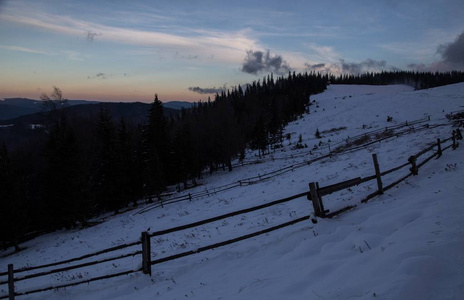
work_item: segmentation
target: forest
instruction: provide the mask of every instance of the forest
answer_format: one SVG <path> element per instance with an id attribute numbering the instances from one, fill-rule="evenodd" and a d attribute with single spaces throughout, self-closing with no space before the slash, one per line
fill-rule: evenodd
<path id="1" fill-rule="evenodd" d="M 44 95 L 42 99 L 47 111 L 41 124 L 30 129 L 31 136 L 12 148 L 7 141 L 0 140 L 0 238 L 0 248 L 14 245 L 19 252 L 21 241 L 37 234 L 63 228 L 71 228 L 88 225 L 91 218 L 107 212 L 118 213 L 125 208 L 137 206 L 141 200 L 156 201 L 168 187 L 179 190 L 191 187 L 206 173 L 212 173 L 220 168 L 233 171 L 232 160 L 245 160 L 246 148 L 255 149 L 261 155 L 279 148 L 284 139 L 282 132 L 285 126 L 302 114 L 310 111 L 310 96 L 324 91 L 329 84 L 408 84 L 417 89 L 429 88 L 464 81 L 464 72 L 424 73 L 399 71 L 335 76 L 316 73 L 295 74 L 295 72 L 276 78 L 271 74 L 257 81 L 216 94 L 213 100 L 195 103 L 192 108 L 173 113 L 166 113 L 156 93 L 147 115 L 142 122 L 114 118 L 110 109 L 101 104 L 97 116 L 68 113 L 62 92 L 57 88 L 49 95 Z M 0 130 L 14 130 L 8 127 Z"/>

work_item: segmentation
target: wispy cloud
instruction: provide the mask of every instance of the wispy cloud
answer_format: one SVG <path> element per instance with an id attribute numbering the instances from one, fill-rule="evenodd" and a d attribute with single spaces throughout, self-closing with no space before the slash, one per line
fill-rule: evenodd
<path id="1" fill-rule="evenodd" d="M 314 64 L 306 63 L 305 66 L 308 71 L 313 71 L 322 73 L 327 74 L 355 74 L 353 75 L 361 74 L 367 72 L 377 72 L 385 70 L 389 70 L 390 71 L 395 70 L 399 70 L 395 67 L 389 66 L 385 60 L 379 60 L 367 59 L 363 61 L 359 62 L 349 62 L 343 59 L 339 59 L 339 61 L 331 63 L 320 63 Z"/>
<path id="2" fill-rule="evenodd" d="M 224 84 L 223 87 L 219 88 L 214 87 L 210 88 L 202 88 L 198 86 L 194 87 L 189 87 L 188 90 L 201 94 L 213 94 L 220 93 L 227 90 L 226 84 Z"/>
<path id="3" fill-rule="evenodd" d="M 387 69 L 386 62 L 385 60 L 377 61 L 372 59 L 368 59 L 364 61 L 358 63 L 354 62 L 347 62 L 341 58 L 340 63 L 343 73 L 356 74 L 360 74 L 364 72 L 371 71 L 378 71 L 385 70 Z"/>
<path id="4" fill-rule="evenodd" d="M 63 51 L 59 54 L 57 55 L 62 55 L 66 56 L 69 60 L 79 61 L 83 61 L 85 60 L 83 55 L 80 53 L 76 51 L 70 50 L 65 50 L 67 51 Z"/>
<path id="5" fill-rule="evenodd" d="M 51 56 L 63 56 L 70 60 L 81 61 L 85 60 L 84 59 L 84 58 L 79 52 L 71 50 L 61 51 L 57 52 L 51 51 L 46 51 L 28 48 L 20 46 L 2 45 L 0 45 L 0 49 L 5 49 L 5 50 L 21 52 L 28 53 L 44 55 Z"/>
<path id="6" fill-rule="evenodd" d="M 16 51 L 30 53 L 46 55 L 52 55 L 52 53 L 49 53 L 44 51 L 33 49 L 28 48 L 19 46 L 10 46 L 0 45 L 0 49 L 4 49 L 12 51 Z"/>
<path id="7" fill-rule="evenodd" d="M 421 44 L 414 42 L 390 42 L 392 43 L 378 45 L 379 47 L 405 59 L 409 59 L 419 61 L 426 61 L 430 59 L 431 55 L 433 55 L 433 51 L 429 44 Z"/>
<path id="8" fill-rule="evenodd" d="M 310 51 L 311 57 L 316 61 L 335 62 L 339 60 L 342 57 L 340 53 L 330 46 L 319 45 L 315 44 L 307 44 L 306 46 Z"/>
<path id="9" fill-rule="evenodd" d="M 93 76 L 87 76 L 87 79 L 99 79 L 103 80 L 108 79 L 106 78 L 113 76 L 102 72 L 100 72 L 98 73 Z"/>
<path id="10" fill-rule="evenodd" d="M 326 64 L 325 63 L 321 63 L 315 64 L 305 63 L 305 68 L 310 71 L 319 71 L 325 68 L 326 66 Z"/>
<path id="11" fill-rule="evenodd" d="M 191 53 L 203 53 L 219 61 L 237 63 L 241 61 L 244 53 L 247 49 L 256 48 L 258 44 L 257 40 L 249 37 L 246 30 L 230 32 L 226 31 L 198 30 L 192 36 L 192 30 L 184 35 L 157 31 L 152 31 L 104 25 L 98 23 L 79 20 L 71 17 L 55 15 L 44 13 L 22 11 L 11 14 L 6 13 L 2 15 L 2 19 L 9 22 L 19 23 L 40 29 L 67 35 L 79 36 L 91 42 L 94 41 L 101 41 L 136 45 L 141 46 L 157 47 L 180 52 L 184 57 L 192 58 Z"/>

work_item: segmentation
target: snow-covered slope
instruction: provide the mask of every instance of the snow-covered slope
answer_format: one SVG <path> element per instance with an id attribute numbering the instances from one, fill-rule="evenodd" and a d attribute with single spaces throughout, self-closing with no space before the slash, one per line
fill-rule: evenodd
<path id="1" fill-rule="evenodd" d="M 419 174 L 366 204 L 359 203 L 362 198 L 376 189 L 376 183 L 372 182 L 324 197 L 325 208 L 334 209 L 357 204 L 355 209 L 332 219 L 319 219 L 317 224 L 307 221 L 231 245 L 153 266 L 151 277 L 139 273 L 58 290 L 18 297 L 18 299 L 324 299 L 459 299 L 464 293 L 464 188 L 464 148 L 462 144 L 457 150 L 447 150 L 440 159 L 433 160 L 419 170 Z M 399 136 L 351 153 L 334 156 L 252 185 L 245 185 L 202 198 L 154 209 L 138 214 L 133 210 L 114 217 L 108 217 L 105 222 L 88 229 L 58 232 L 37 238 L 24 244 L 26 250 L 0 258 L 0 272 L 6 271 L 7 263 L 13 263 L 17 267 L 53 262 L 138 240 L 142 231 L 155 231 L 212 217 L 307 191 L 309 182 L 316 181 L 323 186 L 359 176 L 373 175 L 372 152 L 378 155 L 381 169 L 386 170 L 406 162 L 408 157 L 441 138 L 449 137 L 452 130 L 444 114 L 464 108 L 464 83 L 427 90 L 413 91 L 409 86 L 368 86 L 330 85 L 326 92 L 311 97 L 311 112 L 286 127 L 292 139 L 284 141 L 284 146 L 262 159 L 262 163 L 238 167 L 232 172 L 220 172 L 204 179 L 201 186 L 184 192 L 193 194 L 297 164 L 328 153 L 329 147 L 349 137 L 409 121 L 430 117 L 429 125 L 444 125 Z M 298 218 L 312 212 L 312 204 L 303 197 L 290 202 L 254 212 L 152 239 L 152 258 L 156 259 L 243 235 Z M 140 255 L 112 263 L 93 266 L 16 283 L 17 292 L 38 287 L 60 284 L 141 267 Z M 384 178 L 385 185 L 404 174 L 404 170 Z M 308 148 L 293 149 L 300 136 Z M 256 153 L 248 152 L 247 161 L 258 160 Z M 6 294 L 7 285 L 0 287 L 0 296 Z M 315 137 L 316 128 L 322 133 L 322 140 Z"/>

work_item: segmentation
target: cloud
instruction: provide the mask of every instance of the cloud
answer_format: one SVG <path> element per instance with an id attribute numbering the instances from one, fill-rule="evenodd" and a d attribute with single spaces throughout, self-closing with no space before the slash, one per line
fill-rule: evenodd
<path id="1" fill-rule="evenodd" d="M 452 64 L 464 65 L 464 32 L 463 32 L 456 38 L 454 42 L 439 45 L 437 49 L 437 51 L 442 57 L 445 62 Z"/>
<path id="2" fill-rule="evenodd" d="M 358 63 L 352 63 L 347 62 L 343 59 L 340 59 L 341 68 L 343 73 L 355 74 L 360 74 L 367 71 L 374 71 L 372 70 L 379 71 L 384 70 L 386 67 L 386 62 L 385 60 L 377 61 L 370 59 L 368 59 L 362 62 Z"/>
<path id="3" fill-rule="evenodd" d="M 69 60 L 79 61 L 83 61 L 85 60 L 81 53 L 75 51 L 69 50 L 65 51 L 61 51 L 63 52 L 59 54 L 61 55 L 65 55 Z"/>
<path id="4" fill-rule="evenodd" d="M 206 57 L 214 57 L 217 61 L 234 64 L 242 62 L 243 52 L 252 48 L 256 48 L 258 43 L 256 39 L 249 37 L 250 33 L 249 30 L 229 31 L 197 30 L 190 28 L 184 28 L 176 33 L 170 33 L 112 26 L 105 25 L 94 22 L 85 21 L 66 16 L 62 16 L 41 11 L 26 9 L 16 10 L 10 9 L 8 13 L 2 14 L 2 20 L 9 22 L 22 24 L 30 27 L 73 36 L 85 36 L 90 43 L 98 36 L 100 41 L 133 45 L 146 46 L 167 51 L 170 53 L 177 51 L 187 59 L 199 59 L 191 53 L 201 53 Z"/>
<path id="5" fill-rule="evenodd" d="M 464 70 L 464 32 L 457 36 L 453 42 L 438 45 L 436 51 L 437 54 L 440 54 L 441 60 L 433 62 L 429 64 L 425 64 L 421 63 L 420 64 L 412 63 L 407 65 L 408 68 L 415 71 L 432 72 L 447 72 L 453 70 Z"/>
<path id="6" fill-rule="evenodd" d="M 14 51 L 24 52 L 29 53 L 40 54 L 47 55 L 51 55 L 51 53 L 48 53 L 43 51 L 27 48 L 19 46 L 10 46 L 0 45 L 0 49 L 4 49 Z"/>
<path id="7" fill-rule="evenodd" d="M 101 79 L 103 80 L 108 78 L 106 77 L 112 76 L 105 73 L 100 72 L 93 76 L 87 76 L 87 79 Z"/>
<path id="8" fill-rule="evenodd" d="M 309 44 L 305 45 L 311 50 L 312 55 L 316 61 L 322 61 L 335 62 L 339 60 L 341 56 L 341 54 L 336 51 L 333 47 L 314 44 Z"/>
<path id="9" fill-rule="evenodd" d="M 243 62 L 241 70 L 246 73 L 251 74 L 257 74 L 263 72 L 273 72 L 277 74 L 282 74 L 286 73 L 291 70 L 290 66 L 286 62 L 280 55 L 274 55 L 273 57 L 268 49 L 266 52 L 249 50 L 248 49 L 246 58 Z"/>
<path id="10" fill-rule="evenodd" d="M 70 50 L 57 52 L 49 51 L 45 51 L 28 48 L 19 46 L 12 46 L 0 45 L 0 49 L 3 49 L 13 51 L 28 53 L 45 55 L 50 56 L 64 56 L 68 58 L 69 60 L 82 61 L 84 60 L 83 56 L 78 52 Z"/>
<path id="11" fill-rule="evenodd" d="M 326 64 L 325 63 L 313 64 L 306 63 L 304 64 L 306 69 L 310 71 L 320 71 L 320 70 L 325 68 Z"/>
<path id="12" fill-rule="evenodd" d="M 305 66 L 308 71 L 313 71 L 322 73 L 327 74 L 355 74 L 353 75 L 361 74 L 367 72 L 377 72 L 381 71 L 386 70 L 394 71 L 399 69 L 392 66 L 388 66 L 386 60 L 379 60 L 367 59 L 361 62 L 349 62 L 344 59 L 339 59 L 338 61 L 329 64 L 325 63 L 321 63 L 315 64 L 305 63 Z"/>
<path id="13" fill-rule="evenodd" d="M 408 69 L 410 69 L 418 71 L 428 71 L 428 67 L 424 64 L 421 63 L 421 64 L 412 63 L 407 65 Z"/>
<path id="14" fill-rule="evenodd" d="M 101 33 L 97 33 L 90 31 L 88 31 L 87 35 L 87 39 L 89 42 L 93 42 L 94 38 L 97 36 L 101 35 Z"/>
<path id="15" fill-rule="evenodd" d="M 227 84 L 224 84 L 223 87 L 219 88 L 214 87 L 212 88 L 202 88 L 197 86 L 195 87 L 189 87 L 188 90 L 201 94 L 213 94 L 220 93 L 227 90 L 226 85 Z"/>

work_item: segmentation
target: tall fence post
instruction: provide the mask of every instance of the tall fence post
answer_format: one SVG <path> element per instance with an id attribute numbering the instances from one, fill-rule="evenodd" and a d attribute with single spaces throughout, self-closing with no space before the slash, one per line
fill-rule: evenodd
<path id="1" fill-rule="evenodd" d="M 410 156 L 408 160 L 411 165 L 411 166 L 410 170 L 413 175 L 418 175 L 418 169 L 416 163 L 417 158 L 414 156 Z"/>
<path id="2" fill-rule="evenodd" d="M 437 158 L 441 157 L 442 155 L 441 142 L 439 138 L 437 140 L 437 148 L 438 146 L 437 154 Z"/>
<path id="3" fill-rule="evenodd" d="M 8 282 L 9 296 L 9 300 L 13 300 L 15 299 L 14 282 L 14 271 L 13 264 L 8 264 Z"/>
<path id="4" fill-rule="evenodd" d="M 463 138 L 461 131 L 458 127 L 455 131 L 456 133 L 456 139 L 458 140 L 462 140 Z"/>
<path id="5" fill-rule="evenodd" d="M 376 154 L 372 154 L 375 171 L 377 181 L 378 189 L 379 194 L 382 195 L 383 193 L 383 184 L 381 178 L 381 174 L 379 165 L 378 161 L 377 156 Z"/>
<path id="6" fill-rule="evenodd" d="M 453 129 L 452 136 L 452 141 L 453 143 L 452 148 L 454 151 L 457 147 L 456 142 L 456 134 L 454 130 Z"/>
<path id="7" fill-rule="evenodd" d="M 319 195 L 318 190 L 318 183 L 312 182 L 310 184 L 309 182 L 310 194 L 314 210 L 316 216 L 324 218 L 325 214 L 321 198 Z"/>
<path id="8" fill-rule="evenodd" d="M 142 269 L 144 274 L 149 274 L 151 277 L 151 262 L 150 237 L 147 231 L 143 232 L 142 233 L 142 238 L 141 236 L 142 242 Z"/>

